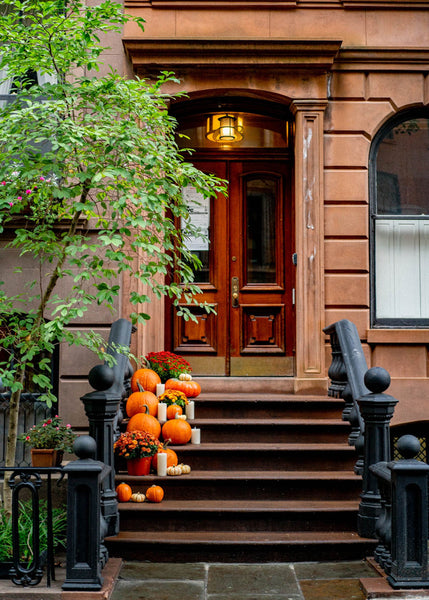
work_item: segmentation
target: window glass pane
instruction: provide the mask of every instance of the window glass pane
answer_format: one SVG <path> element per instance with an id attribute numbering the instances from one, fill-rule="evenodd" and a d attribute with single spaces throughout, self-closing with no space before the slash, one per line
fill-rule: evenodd
<path id="1" fill-rule="evenodd" d="M 182 191 L 189 210 L 191 224 L 198 229 L 201 235 L 190 236 L 186 237 L 184 241 L 186 248 L 199 258 L 202 264 L 200 268 L 194 272 L 194 281 L 197 283 L 206 283 L 210 282 L 209 261 L 210 256 L 209 251 L 210 242 L 209 240 L 210 228 L 210 199 L 204 197 L 195 190 L 192 186 L 189 186 Z"/>
<path id="2" fill-rule="evenodd" d="M 378 148 L 377 157 L 377 214 L 408 215 L 429 215 L 429 195 L 427 191 L 429 187 L 429 120 L 424 118 L 416 118 L 407 120 L 393 127 L 384 137 Z"/>
<path id="3" fill-rule="evenodd" d="M 227 142 L 223 143 L 209 140 L 206 136 L 207 132 L 207 120 L 210 114 L 196 115 L 192 115 L 192 117 L 182 118 L 180 122 L 180 132 L 183 136 L 179 136 L 177 140 L 179 147 L 184 148 L 206 148 L 228 150 L 242 148 L 288 148 L 288 122 L 284 120 L 247 113 L 232 111 L 232 114 L 239 119 L 242 126 L 242 138 L 240 141 L 231 143 Z"/>
<path id="4" fill-rule="evenodd" d="M 247 255 L 247 283 L 276 283 L 276 254 L 275 250 L 276 240 L 276 197 L 277 183 L 274 179 L 263 177 L 248 178 L 245 183 L 244 193 L 246 201 L 246 207 Z"/>

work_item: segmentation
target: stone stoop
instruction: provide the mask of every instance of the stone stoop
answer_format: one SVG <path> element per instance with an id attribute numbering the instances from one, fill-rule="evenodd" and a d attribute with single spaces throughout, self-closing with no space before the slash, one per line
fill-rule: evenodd
<path id="1" fill-rule="evenodd" d="M 155 482 L 166 490 L 161 504 L 140 503 L 120 503 L 121 534 L 106 540 L 110 555 L 130 560 L 201 562 L 272 562 L 351 559 L 362 558 L 372 553 L 377 542 L 360 538 L 355 530 L 362 479 L 354 474 L 355 450 L 347 444 L 349 425 L 341 420 L 343 401 L 326 396 L 296 395 L 286 392 L 284 380 L 270 378 L 266 381 L 260 378 L 231 378 L 225 381 L 225 391 L 219 391 L 219 378 L 209 378 L 214 382 L 202 382 L 203 393 L 195 401 L 195 418 L 190 425 L 201 428 L 201 445 L 171 446 L 177 452 L 180 462 L 191 465 L 193 471 L 189 475 L 132 477 L 125 473 L 117 473 L 117 482 L 128 482 L 134 490 L 144 492 Z"/>

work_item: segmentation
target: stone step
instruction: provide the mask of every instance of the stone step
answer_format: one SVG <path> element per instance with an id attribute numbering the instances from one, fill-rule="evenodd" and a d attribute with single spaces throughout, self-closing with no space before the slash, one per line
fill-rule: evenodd
<path id="1" fill-rule="evenodd" d="M 350 426 L 341 419 L 344 401 L 313 395 L 299 396 L 292 395 L 293 383 L 280 378 L 230 378 L 226 381 L 221 378 L 198 378 L 204 391 L 195 401 L 195 417 L 190 424 L 201 429 L 201 444 L 172 445 L 180 461 L 191 466 L 192 472 L 188 475 L 159 477 L 155 473 L 145 477 L 132 477 L 120 472 L 115 480 L 128 482 L 135 491 L 145 492 L 153 483 L 162 485 L 166 494 L 161 504 L 125 503 L 120 505 L 121 534 L 107 541 L 111 555 L 131 560 L 260 562 L 332 559 L 361 558 L 372 551 L 376 542 L 359 538 L 355 532 L 361 480 L 353 471 L 356 460 L 355 449 L 347 444 Z"/>
<path id="2" fill-rule="evenodd" d="M 129 484 L 133 490 L 145 492 L 150 485 L 157 484 L 164 488 L 166 496 L 169 500 L 189 500 L 197 498 L 201 500 L 213 500 L 223 498 L 233 500 L 244 500 L 253 495 L 260 500 L 309 500 L 322 498 L 326 500 L 355 500 L 359 498 L 362 485 L 362 479 L 351 471 L 252 471 L 221 471 L 192 470 L 190 474 L 175 476 L 159 477 L 155 474 L 143 477 L 136 477 L 130 476 L 126 473 L 121 473 L 116 476 L 116 483 L 124 482 Z"/>
<path id="3" fill-rule="evenodd" d="M 195 380 L 200 384 L 204 393 L 220 393 L 239 394 L 244 392 L 263 393 L 272 395 L 281 394 L 294 394 L 295 380 L 293 377 L 226 377 L 204 376 L 195 376 Z"/>
<path id="4" fill-rule="evenodd" d="M 221 442 L 263 442 L 267 440 L 271 442 L 304 443 L 308 442 L 317 443 L 341 443 L 346 440 L 350 430 L 350 425 L 338 419 L 296 419 L 274 418 L 258 419 L 242 418 L 234 420 L 217 418 L 203 419 L 197 419 L 190 421 L 191 426 L 201 428 L 201 439 L 206 443 Z"/>
<path id="5" fill-rule="evenodd" d="M 297 396 L 284 394 L 280 395 L 250 393 L 230 395 L 218 393 L 214 394 L 204 393 L 195 399 L 195 416 L 202 419 L 215 418 L 225 418 L 235 420 L 243 418 L 303 418 L 307 417 L 322 419 L 340 418 L 344 407 L 344 400 L 317 396 Z"/>
<path id="6" fill-rule="evenodd" d="M 344 443 L 287 443 L 283 442 L 274 443 L 268 442 L 230 443 L 220 442 L 216 443 L 188 444 L 181 446 L 169 446 L 180 455 L 180 461 L 191 466 L 194 470 L 241 470 L 258 471 L 262 470 L 279 472 L 288 470 L 293 471 L 308 469 L 313 470 L 348 470 L 352 472 L 356 459 L 355 449 Z"/>
<path id="7" fill-rule="evenodd" d="M 354 532 L 326 531 L 264 532 L 204 531 L 187 532 L 164 531 L 155 536 L 153 532 L 121 531 L 119 535 L 105 540 L 111 557 L 119 556 L 126 560 L 147 560 L 153 562 L 202 562 L 265 562 L 315 561 L 326 560 L 351 560 L 370 555 L 374 552 L 376 541 L 361 538 Z"/>
<path id="8" fill-rule="evenodd" d="M 156 533 L 168 531 L 185 532 L 204 530 L 205 531 L 224 531 L 245 532 L 249 531 L 260 532 L 268 531 L 281 532 L 301 531 L 305 529 L 313 532 L 322 531 L 355 531 L 356 525 L 358 504 L 357 500 L 344 501 L 296 500 L 262 500 L 250 497 L 246 500 L 172 500 L 168 500 L 168 494 L 160 504 L 142 503 L 123 503 L 119 505 L 120 513 L 121 531 L 133 531 L 137 530 Z"/>

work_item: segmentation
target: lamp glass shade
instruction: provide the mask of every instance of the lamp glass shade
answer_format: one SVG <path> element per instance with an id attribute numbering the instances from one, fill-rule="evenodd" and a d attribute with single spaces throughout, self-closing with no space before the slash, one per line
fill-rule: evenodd
<path id="1" fill-rule="evenodd" d="M 240 141 L 243 139 L 243 131 L 242 118 L 226 113 L 221 115 L 211 115 L 207 118 L 206 131 L 206 136 L 210 141 L 217 142 L 228 142 L 232 143 Z"/>

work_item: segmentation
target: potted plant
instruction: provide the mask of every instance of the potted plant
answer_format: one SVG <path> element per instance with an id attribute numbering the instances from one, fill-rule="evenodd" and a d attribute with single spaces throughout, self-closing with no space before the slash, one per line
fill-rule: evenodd
<path id="1" fill-rule="evenodd" d="M 127 469 L 129 475 L 148 475 L 150 471 L 152 457 L 156 454 L 158 450 L 162 445 L 156 437 L 144 431 L 123 432 L 114 444 L 114 451 L 116 456 L 123 458 L 127 461 Z"/>
<path id="2" fill-rule="evenodd" d="M 145 358 L 147 366 L 158 374 L 162 383 L 165 383 L 168 379 L 177 378 L 182 374 L 190 374 L 192 370 L 190 363 L 180 356 L 171 352 L 165 351 L 160 351 L 158 352 L 152 352 L 146 355 Z"/>
<path id="3" fill-rule="evenodd" d="M 176 390 L 169 389 L 162 394 L 158 398 L 159 402 L 164 403 L 168 406 L 175 404 L 181 407 L 184 412 L 186 406 L 189 402 L 187 396 L 183 392 Z"/>
<path id="4" fill-rule="evenodd" d="M 31 450 L 32 466 L 41 467 L 60 466 L 64 452 L 72 452 L 74 442 L 77 436 L 72 430 L 70 424 L 64 425 L 60 417 L 56 414 L 55 417 L 49 418 L 31 427 L 29 431 L 19 436 L 19 440 L 31 446 Z"/>

